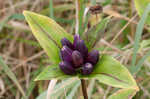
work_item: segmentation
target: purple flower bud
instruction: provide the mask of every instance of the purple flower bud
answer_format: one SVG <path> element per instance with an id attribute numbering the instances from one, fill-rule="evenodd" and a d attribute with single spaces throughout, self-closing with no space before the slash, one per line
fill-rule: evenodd
<path id="1" fill-rule="evenodd" d="M 93 69 L 93 65 L 91 63 L 87 63 L 83 65 L 82 72 L 83 75 L 87 75 L 92 73 Z"/>
<path id="2" fill-rule="evenodd" d="M 75 34 L 74 36 L 74 40 L 73 45 L 76 45 L 77 41 L 81 40 L 80 39 L 80 38 L 79 34 Z"/>
<path id="3" fill-rule="evenodd" d="M 86 56 L 86 61 L 92 63 L 94 65 L 98 62 L 99 58 L 99 52 L 96 50 L 94 50 L 89 53 L 88 54 L 87 58 Z"/>
<path id="4" fill-rule="evenodd" d="M 64 62 L 60 62 L 59 65 L 60 69 L 66 74 L 71 75 L 75 74 L 77 72 L 75 70 L 69 62 L 62 61 Z"/>
<path id="5" fill-rule="evenodd" d="M 73 63 L 75 68 L 81 67 L 83 63 L 83 57 L 79 51 L 75 50 L 74 52 L 73 50 L 72 57 Z"/>
<path id="6" fill-rule="evenodd" d="M 73 52 L 69 47 L 65 46 L 63 46 L 63 48 L 61 50 L 61 57 L 63 61 L 71 62 L 72 60 L 72 52 Z"/>
<path id="7" fill-rule="evenodd" d="M 73 45 L 68 39 L 64 38 L 60 40 L 62 41 L 61 42 L 64 47 L 65 45 L 72 49 L 73 49 Z"/>
<path id="8" fill-rule="evenodd" d="M 82 40 L 78 40 L 74 45 L 75 49 L 79 51 L 83 56 L 83 57 L 87 57 L 86 56 L 88 53 L 88 49 L 84 43 L 84 41 Z"/>

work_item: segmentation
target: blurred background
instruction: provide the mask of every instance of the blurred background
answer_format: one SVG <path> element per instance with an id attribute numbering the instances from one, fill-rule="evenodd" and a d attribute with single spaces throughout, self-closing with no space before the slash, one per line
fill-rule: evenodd
<path id="1" fill-rule="evenodd" d="M 23 93 L 30 99 L 44 99 L 48 85 L 49 81 L 33 81 L 36 76 L 42 71 L 44 67 L 48 66 L 50 63 L 45 53 L 36 40 L 32 34 L 30 29 L 26 22 L 22 13 L 25 9 L 26 10 L 32 11 L 52 18 L 58 23 L 69 33 L 74 34 L 76 31 L 76 25 L 77 19 L 76 14 L 77 10 L 76 5 L 77 7 L 76 0 L 0 0 L 0 54 L 9 68 L 8 69 L 12 71 L 13 75 L 8 72 L 4 72 L 0 65 L 0 99 L 21 99 Z M 88 13 L 89 17 L 86 20 L 87 24 L 82 31 L 86 32 L 88 28 L 96 24 L 106 17 L 110 18 L 108 25 L 101 31 L 102 35 L 101 39 L 96 47 L 101 53 L 105 53 L 114 57 L 118 60 L 123 64 L 129 68 L 131 62 L 133 50 L 133 46 L 135 35 L 136 28 L 138 23 L 140 19 L 141 13 L 143 13 L 142 9 L 145 9 L 147 4 L 148 4 L 149 0 L 87 0 L 82 1 L 84 11 L 78 9 L 79 14 L 82 11 L 80 16 L 84 18 Z M 67 99 L 82 99 L 82 94 L 80 86 L 80 83 L 75 80 L 66 80 L 62 81 L 58 81 L 52 93 L 54 97 L 51 99 L 66 99 L 66 97 L 70 97 Z M 133 99 L 150 99 L 150 83 L 149 85 L 150 77 L 150 57 L 144 61 L 141 69 L 134 76 L 141 90 L 135 95 Z M 95 80 L 91 80 L 88 84 L 88 92 L 90 95 L 91 99 L 107 99 L 107 97 L 118 89 L 105 85 Z M 146 52 L 150 50 L 150 35 L 148 23 L 148 20 L 144 26 L 144 30 L 142 35 L 142 39 L 140 42 L 140 48 L 138 52 L 137 57 L 139 59 L 144 56 Z M 91 12 L 86 12 L 89 7 L 99 5 L 102 7 L 103 11 L 102 10 L 96 15 Z M 18 88 L 14 82 L 7 75 L 13 76 L 14 73 L 17 79 L 16 81 L 18 85 L 22 87 L 22 93 Z M 138 4 L 143 6 L 139 8 Z"/>

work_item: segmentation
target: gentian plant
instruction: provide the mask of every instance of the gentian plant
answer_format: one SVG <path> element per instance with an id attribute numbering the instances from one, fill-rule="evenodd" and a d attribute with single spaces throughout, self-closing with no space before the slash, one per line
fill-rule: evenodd
<path id="1" fill-rule="evenodd" d="M 47 80 L 58 79 L 62 80 L 67 78 L 71 78 L 80 79 L 82 85 L 84 97 L 86 99 L 88 95 L 86 93 L 85 79 L 95 79 L 102 83 L 115 87 L 122 88 L 118 90 L 113 94 L 108 97 L 108 99 L 131 99 L 139 89 L 136 83 L 136 82 L 125 66 L 124 66 L 118 61 L 109 55 L 99 54 L 99 51 L 98 51 L 94 49 L 96 44 L 98 40 L 97 37 L 99 37 L 98 33 L 101 28 L 106 24 L 108 20 L 107 18 L 103 20 L 87 33 L 83 33 L 82 35 L 76 34 L 74 36 L 68 33 L 53 20 L 45 16 L 40 15 L 32 12 L 26 11 L 24 11 L 24 15 L 32 31 L 32 32 L 38 41 L 49 57 L 49 59 L 51 63 L 51 65 L 46 67 L 45 68 L 42 73 L 41 72 L 35 80 L 35 81 L 42 80 Z"/>

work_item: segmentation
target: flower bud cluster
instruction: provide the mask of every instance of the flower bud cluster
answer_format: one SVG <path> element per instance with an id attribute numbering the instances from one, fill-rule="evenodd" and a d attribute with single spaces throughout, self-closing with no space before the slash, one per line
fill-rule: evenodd
<path id="1" fill-rule="evenodd" d="M 88 52 L 88 49 L 85 44 L 83 40 L 81 40 L 79 35 L 76 34 L 74 37 L 74 40 L 73 45 L 68 39 L 64 38 L 61 41 L 61 42 L 63 46 L 60 51 L 60 55 L 62 60 L 63 61 L 59 63 L 59 65 L 60 69 L 66 74 L 71 75 L 75 74 L 79 71 L 80 72 L 84 75 L 87 75 L 92 73 L 94 66 L 98 61 L 99 59 L 99 52 L 96 50 L 94 50 L 90 52 Z"/>

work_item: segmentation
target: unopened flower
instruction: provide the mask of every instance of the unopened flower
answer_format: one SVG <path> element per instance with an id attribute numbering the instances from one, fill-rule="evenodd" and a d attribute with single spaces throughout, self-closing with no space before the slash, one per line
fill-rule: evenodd
<path id="1" fill-rule="evenodd" d="M 92 50 L 94 51 L 89 52 L 86 58 L 86 61 L 92 63 L 94 65 L 98 62 L 99 58 L 99 52 L 96 50 Z"/>
<path id="2" fill-rule="evenodd" d="M 72 58 L 72 54 L 73 50 L 69 48 L 69 47 L 65 45 L 66 46 L 63 46 L 60 52 L 61 52 L 61 57 L 63 61 L 66 61 L 71 62 L 72 60 L 71 56 Z"/>
<path id="3" fill-rule="evenodd" d="M 99 52 L 96 50 L 94 50 L 88 53 L 88 49 L 85 44 L 84 41 L 85 40 L 81 40 L 79 35 L 75 35 L 74 38 L 74 40 L 73 45 L 68 39 L 64 38 L 61 40 L 62 46 L 63 46 L 60 51 L 62 61 L 59 65 L 61 70 L 66 74 L 70 75 L 75 74 L 79 71 L 84 75 L 87 75 L 92 73 L 94 66 L 98 61 L 99 59 Z"/>
<path id="4" fill-rule="evenodd" d="M 93 70 L 93 65 L 90 63 L 86 63 L 83 65 L 82 72 L 83 75 L 91 74 Z"/>
<path id="5" fill-rule="evenodd" d="M 86 57 L 88 53 L 88 49 L 84 43 L 84 41 L 82 40 L 78 40 L 75 44 L 74 42 L 74 46 L 75 50 L 77 50 L 85 57 Z"/>
<path id="6" fill-rule="evenodd" d="M 68 39 L 64 38 L 61 40 L 62 45 L 65 46 L 65 45 L 72 49 L 73 49 L 73 45 Z"/>
<path id="7" fill-rule="evenodd" d="M 76 73 L 74 68 L 72 67 L 71 63 L 64 61 L 63 61 L 59 63 L 59 66 L 62 71 L 66 74 L 71 75 Z"/>
<path id="8" fill-rule="evenodd" d="M 73 50 L 72 56 L 74 67 L 77 68 L 82 66 L 84 61 L 83 57 L 79 51 L 75 50 L 74 52 Z"/>

